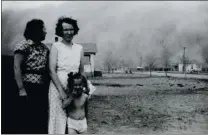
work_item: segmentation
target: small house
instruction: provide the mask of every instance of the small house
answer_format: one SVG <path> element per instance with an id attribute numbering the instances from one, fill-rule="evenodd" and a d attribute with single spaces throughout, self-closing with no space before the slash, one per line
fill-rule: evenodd
<path id="1" fill-rule="evenodd" d="M 135 68 L 138 70 L 136 71 L 144 71 L 144 67 L 137 66 L 139 67 Z"/>
<path id="2" fill-rule="evenodd" d="M 202 67 L 202 71 L 204 72 L 208 72 L 208 64 L 203 64 Z"/>
<path id="3" fill-rule="evenodd" d="M 200 62 L 194 61 L 192 61 L 186 64 L 185 65 L 185 71 L 187 71 L 188 72 L 193 70 L 198 71 L 202 71 L 202 64 L 198 63 Z M 183 72 L 184 64 L 182 64 L 180 63 L 178 67 L 179 72 Z"/>
<path id="4" fill-rule="evenodd" d="M 79 43 L 83 46 L 84 50 L 84 70 L 86 74 L 87 72 L 87 75 L 94 76 L 95 62 L 94 63 L 95 56 L 97 52 L 97 45 L 94 43 Z"/>

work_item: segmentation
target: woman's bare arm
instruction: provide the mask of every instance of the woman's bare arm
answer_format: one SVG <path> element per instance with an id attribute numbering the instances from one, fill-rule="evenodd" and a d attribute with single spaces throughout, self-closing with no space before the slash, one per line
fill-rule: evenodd
<path id="1" fill-rule="evenodd" d="M 23 55 L 19 53 L 15 53 L 14 58 L 14 73 L 15 79 L 19 90 L 19 94 L 20 96 L 24 96 L 28 95 L 26 93 L 25 87 L 24 89 L 22 78 L 22 74 L 21 65 L 24 59 L 24 55 Z"/>
<path id="2" fill-rule="evenodd" d="M 80 64 L 79 71 L 81 74 L 85 76 L 84 73 L 84 52 L 82 48 L 81 55 Z"/>
<path id="3" fill-rule="evenodd" d="M 51 51 L 50 49 L 49 62 L 49 69 L 51 78 L 54 84 L 58 90 L 62 98 L 62 99 L 66 99 L 67 96 L 66 95 L 64 91 L 64 88 L 61 83 L 57 75 L 56 70 L 57 62 L 58 50 L 54 47 L 52 45 Z"/>
<path id="4" fill-rule="evenodd" d="M 62 108 L 65 108 L 70 105 L 73 99 L 71 95 L 70 97 L 63 101 L 62 106 Z"/>
<path id="5" fill-rule="evenodd" d="M 85 108 L 85 116 L 88 121 L 88 107 L 89 101 L 89 97 L 90 96 L 86 95 Z"/>

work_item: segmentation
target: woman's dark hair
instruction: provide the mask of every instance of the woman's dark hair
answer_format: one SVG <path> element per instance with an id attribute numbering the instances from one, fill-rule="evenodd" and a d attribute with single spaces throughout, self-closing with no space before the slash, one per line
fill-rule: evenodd
<path id="1" fill-rule="evenodd" d="M 34 41 L 43 41 L 45 38 L 45 32 L 43 30 L 44 26 L 44 22 L 40 19 L 32 19 L 31 21 L 27 22 L 26 27 L 24 32 L 24 36 L 26 39 L 30 39 Z"/>
<path id="2" fill-rule="evenodd" d="M 57 22 L 55 31 L 57 33 L 54 33 L 58 36 L 62 37 L 63 33 L 63 29 L 62 25 L 63 23 L 67 23 L 72 25 L 74 29 L 74 35 L 78 34 L 79 28 L 77 22 L 78 21 L 71 18 L 67 17 L 60 17 L 58 20 L 58 24 Z"/>

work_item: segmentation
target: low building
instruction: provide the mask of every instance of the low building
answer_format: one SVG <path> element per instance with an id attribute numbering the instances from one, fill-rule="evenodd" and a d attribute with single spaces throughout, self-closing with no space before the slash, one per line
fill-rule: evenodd
<path id="1" fill-rule="evenodd" d="M 200 62 L 194 61 L 192 61 L 186 64 L 185 65 L 185 71 L 188 72 L 193 70 L 198 71 L 202 71 L 202 64 L 198 63 Z M 179 72 L 183 72 L 184 70 L 184 64 L 180 63 L 178 67 Z"/>
<path id="2" fill-rule="evenodd" d="M 79 43 L 83 46 L 84 50 L 84 70 L 88 75 L 93 76 L 94 76 L 95 66 L 95 61 L 94 63 L 95 56 L 97 52 L 97 45 L 94 43 Z"/>
<path id="3" fill-rule="evenodd" d="M 139 67 L 135 68 L 138 70 L 136 71 L 144 71 L 144 67 L 137 66 Z"/>
<path id="4" fill-rule="evenodd" d="M 203 64 L 202 67 L 202 71 L 204 72 L 208 72 L 208 64 Z"/>

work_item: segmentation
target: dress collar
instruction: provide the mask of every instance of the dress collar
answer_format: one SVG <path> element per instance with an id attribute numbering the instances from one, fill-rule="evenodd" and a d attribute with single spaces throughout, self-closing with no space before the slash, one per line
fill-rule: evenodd
<path id="1" fill-rule="evenodd" d="M 31 45 L 36 44 L 31 40 L 30 39 L 26 40 L 26 41 L 28 45 Z"/>
<path id="2" fill-rule="evenodd" d="M 35 42 L 30 39 L 29 39 L 25 41 L 27 42 L 26 43 L 31 46 L 34 45 L 38 46 L 42 46 L 43 43 L 41 41 L 40 44 L 35 44 Z"/>

